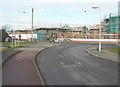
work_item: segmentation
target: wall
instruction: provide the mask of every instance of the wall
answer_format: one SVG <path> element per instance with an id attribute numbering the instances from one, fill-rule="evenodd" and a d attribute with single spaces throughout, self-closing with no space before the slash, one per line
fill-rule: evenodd
<path id="1" fill-rule="evenodd" d="M 20 34 L 21 35 L 21 38 L 22 40 L 31 40 L 31 34 Z M 33 37 L 34 39 L 37 39 L 37 34 L 33 34 Z M 16 38 L 19 38 L 19 34 L 16 34 L 15 36 L 16 36 Z M 12 37 L 12 34 L 9 34 L 9 36 L 11 36 Z M 14 36 L 14 35 L 13 35 Z"/>

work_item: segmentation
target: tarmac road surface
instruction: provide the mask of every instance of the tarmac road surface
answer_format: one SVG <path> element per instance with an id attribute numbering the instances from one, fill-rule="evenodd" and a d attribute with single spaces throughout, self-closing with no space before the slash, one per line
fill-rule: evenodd
<path id="1" fill-rule="evenodd" d="M 118 83 L 118 66 L 117 62 L 114 62 L 98 58 L 89 54 L 85 51 L 85 49 L 93 46 L 98 46 L 94 44 L 76 44 L 72 43 L 74 44 L 66 44 L 52 47 L 47 49 L 43 51 L 36 57 L 38 65 L 40 69 L 40 72 L 44 81 L 46 85 L 117 85 Z M 106 45 L 102 47 L 108 47 L 110 46 Z"/>

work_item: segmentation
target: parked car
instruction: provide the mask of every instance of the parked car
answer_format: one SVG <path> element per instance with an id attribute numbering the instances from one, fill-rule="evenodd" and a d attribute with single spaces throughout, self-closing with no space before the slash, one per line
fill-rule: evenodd
<path id="1" fill-rule="evenodd" d="M 59 42 L 58 38 L 55 38 L 54 41 L 54 43 L 59 43 Z"/>

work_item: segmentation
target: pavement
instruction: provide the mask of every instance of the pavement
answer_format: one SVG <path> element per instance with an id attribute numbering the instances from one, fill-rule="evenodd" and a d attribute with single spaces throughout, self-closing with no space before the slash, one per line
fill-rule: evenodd
<path id="1" fill-rule="evenodd" d="M 42 50 L 48 47 L 55 45 L 58 45 L 56 44 L 48 43 L 44 42 L 40 42 L 36 44 L 26 45 L 24 45 L 24 47 L 16 49 L 16 50 L 7 51 L 5 52 L 3 57 L 6 58 L 7 61 L 4 61 L 3 65 L 2 66 L 2 84 L 5 85 L 42 85 L 44 84 L 38 72 L 37 67 L 35 64 L 35 63 L 34 59 L 36 54 Z M 18 53 L 16 55 L 16 52 L 20 52 Z M 8 55 L 12 55 L 13 56 L 8 56 Z"/>
<path id="2" fill-rule="evenodd" d="M 117 62 L 120 62 L 118 58 L 119 55 L 111 52 L 103 49 L 101 52 L 98 51 L 96 47 L 92 48 L 89 48 L 85 50 L 90 54 L 99 58 L 105 59 Z"/>
<path id="3" fill-rule="evenodd" d="M 6 61 L 7 59 L 8 58 L 13 55 L 21 51 L 19 50 L 15 50 L 17 49 L 12 50 L 14 49 L 10 49 L 8 50 L 7 50 L 3 52 L 1 52 L 2 54 L 1 53 L 2 57 L 1 55 L 2 59 L 1 57 L 2 61 L 1 60 L 2 63 Z"/>
<path id="4" fill-rule="evenodd" d="M 36 51 L 28 51 L 24 50 L 24 51 L 19 52 L 21 53 L 16 54 L 11 57 L 3 64 L 2 75 L 2 84 L 5 85 L 41 85 L 41 81 L 36 70 L 35 66 L 33 62 L 34 54 L 35 56 Z"/>

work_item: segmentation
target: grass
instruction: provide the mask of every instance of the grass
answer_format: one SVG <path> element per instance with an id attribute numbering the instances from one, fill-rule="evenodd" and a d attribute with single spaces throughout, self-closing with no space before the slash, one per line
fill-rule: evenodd
<path id="1" fill-rule="evenodd" d="M 24 42 L 20 42 L 20 45 L 29 44 L 34 44 L 38 42 L 34 41 L 30 42 L 32 41 L 26 41 Z"/>
<path id="2" fill-rule="evenodd" d="M 120 47 L 115 47 L 111 48 L 107 48 L 106 50 L 107 50 L 114 53 L 119 54 L 120 54 Z"/>
<path id="3" fill-rule="evenodd" d="M 11 45 L 13 43 L 11 42 L 0 42 L 0 44 L 7 46 Z"/>
<path id="4" fill-rule="evenodd" d="M 0 49 L 0 51 L 4 52 L 12 49 L 20 48 L 22 46 L 13 46 L 15 47 L 9 46 L 8 48 L 4 48 Z"/>
<path id="5" fill-rule="evenodd" d="M 4 51 L 8 48 L 1 48 L 0 51 L 0 52 L 3 51 Z"/>
<path id="6" fill-rule="evenodd" d="M 19 42 L 20 45 L 29 44 L 35 44 L 37 42 L 35 41 L 30 42 L 32 41 L 25 41 L 23 42 Z M 12 44 L 12 42 L 0 42 L 0 44 L 7 46 L 13 45 Z M 16 43 L 17 45 L 17 42 Z"/>
<path id="7" fill-rule="evenodd" d="M 19 48 L 23 45 L 30 44 L 34 44 L 38 42 L 32 41 L 33 42 L 29 41 L 25 41 L 23 42 L 19 42 L 19 46 L 12 46 L 12 42 L 0 42 L 0 44 L 1 44 L 7 47 L 8 48 L 4 48 L 0 49 L 0 51 L 7 51 L 7 50 Z M 17 43 L 16 42 L 16 44 L 17 44 Z"/>

